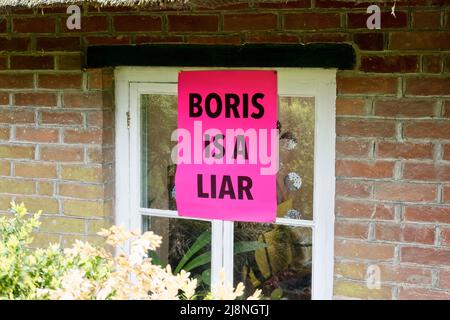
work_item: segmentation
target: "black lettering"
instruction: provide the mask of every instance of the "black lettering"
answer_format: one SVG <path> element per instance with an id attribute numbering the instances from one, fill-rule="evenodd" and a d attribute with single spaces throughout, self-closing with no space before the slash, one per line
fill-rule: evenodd
<path id="1" fill-rule="evenodd" d="M 262 93 L 257 93 L 252 96 L 252 103 L 255 108 L 259 110 L 259 112 L 257 113 L 252 113 L 251 117 L 255 119 L 259 119 L 263 117 L 264 115 L 264 109 L 263 105 L 258 102 L 258 99 L 262 99 L 264 98 L 264 94 Z"/>
<path id="2" fill-rule="evenodd" d="M 201 95 L 197 93 L 190 93 L 189 96 L 189 116 L 192 117 L 200 117 L 202 114 L 202 109 L 201 105 L 202 99 Z"/>
<path id="3" fill-rule="evenodd" d="M 230 94 L 225 94 L 225 109 L 226 113 L 225 117 L 230 119 L 231 115 L 231 111 L 233 112 L 234 118 L 240 118 L 238 108 L 240 101 L 239 97 L 237 94 L 229 93 Z"/>
<path id="4" fill-rule="evenodd" d="M 209 93 L 205 100 L 205 111 L 207 115 L 211 118 L 215 118 L 219 117 L 222 111 L 222 101 L 220 97 L 217 93 Z M 211 104 L 212 100 L 216 100 L 216 111 L 214 112 L 212 111 Z"/>
<path id="5" fill-rule="evenodd" d="M 236 141 L 234 151 L 234 159 L 237 159 L 237 155 L 239 154 L 244 157 L 244 159 L 248 160 L 248 155 L 245 137 L 245 135 L 237 135 L 236 137 Z"/>
<path id="6" fill-rule="evenodd" d="M 224 175 L 222 181 L 221 186 L 219 194 L 219 199 L 224 199 L 225 195 L 229 195 L 230 199 L 236 199 L 233 187 L 231 177 L 228 175 Z"/>
<path id="7" fill-rule="evenodd" d="M 208 194 L 203 192 L 203 175 L 199 174 L 197 174 L 197 194 L 199 198 L 208 198 L 209 196 Z"/>
<path id="8" fill-rule="evenodd" d="M 238 199 L 242 200 L 244 191 L 248 200 L 253 200 L 253 197 L 250 190 L 252 187 L 253 183 L 251 178 L 247 176 L 238 176 Z M 245 186 L 244 184 L 245 182 Z"/>

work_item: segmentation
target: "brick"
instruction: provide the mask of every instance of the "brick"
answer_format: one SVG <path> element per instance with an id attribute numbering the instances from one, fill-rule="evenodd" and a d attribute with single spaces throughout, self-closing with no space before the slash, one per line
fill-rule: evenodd
<path id="1" fill-rule="evenodd" d="M 363 115 L 365 114 L 365 110 L 364 106 L 365 104 L 365 100 L 361 98 L 346 98 L 338 97 L 336 100 L 336 114 L 337 116 L 344 115 Z"/>
<path id="2" fill-rule="evenodd" d="M 381 282 L 392 282 L 410 284 L 431 285 L 432 278 L 432 274 L 430 269 L 419 268 L 415 267 L 409 267 L 398 265 L 380 264 Z"/>
<path id="3" fill-rule="evenodd" d="M 111 227 L 112 225 L 111 221 L 102 219 L 103 220 L 90 220 L 88 223 L 88 233 L 91 234 L 96 234 L 99 232 L 103 229 L 107 229 Z"/>
<path id="4" fill-rule="evenodd" d="M 450 289 L 450 270 L 440 270 L 439 273 L 439 278 L 438 283 L 440 288 L 446 289 Z"/>
<path id="5" fill-rule="evenodd" d="M 389 241 L 393 241 L 397 242 L 401 241 L 401 229 L 400 225 L 396 224 L 384 224 L 386 223 L 381 224 L 377 223 L 375 226 L 375 238 L 376 240 Z"/>
<path id="6" fill-rule="evenodd" d="M 161 17 L 148 15 L 147 16 L 129 15 L 124 16 L 113 16 L 113 22 L 114 30 L 118 32 L 143 31 L 161 31 L 162 26 L 162 22 Z"/>
<path id="7" fill-rule="evenodd" d="M 36 93 L 16 93 L 14 96 L 14 104 L 17 106 L 48 106 L 50 107 L 57 106 L 57 97 L 55 93 Z"/>
<path id="8" fill-rule="evenodd" d="M 450 186 L 445 186 L 444 188 L 444 192 L 443 199 L 444 203 L 450 203 Z"/>
<path id="9" fill-rule="evenodd" d="M 102 168 L 96 167 L 69 166 L 63 166 L 61 170 L 61 178 L 66 180 L 70 180 L 86 182 L 103 182 L 103 172 Z"/>
<path id="10" fill-rule="evenodd" d="M 401 56 L 362 56 L 360 70 L 367 72 L 391 73 L 398 72 L 408 72 L 410 73 L 419 71 L 419 57 L 415 55 L 403 55 Z"/>
<path id="11" fill-rule="evenodd" d="M 365 161 L 343 160 L 336 160 L 336 176 L 351 177 L 359 177 L 380 179 L 387 178 L 392 178 L 393 176 L 394 162 L 378 161 Z"/>
<path id="12" fill-rule="evenodd" d="M 83 200 L 82 201 L 74 200 L 64 200 L 64 214 L 70 216 L 96 217 L 101 216 L 105 216 L 104 208 L 103 203 Z"/>
<path id="13" fill-rule="evenodd" d="M 82 82 L 82 75 L 78 73 L 76 74 L 40 74 L 38 78 L 38 85 L 40 88 L 59 89 L 77 89 L 81 88 Z"/>
<path id="14" fill-rule="evenodd" d="M 367 182 L 362 181 L 348 180 L 336 180 L 336 197 L 361 198 L 369 198 L 371 194 L 372 190 L 372 184 Z"/>
<path id="15" fill-rule="evenodd" d="M 32 181 L 27 181 L 20 179 L 9 179 L 4 178 L 0 179 L 0 193 L 13 194 L 34 194 L 35 192 L 36 187 L 34 182 Z"/>
<path id="16" fill-rule="evenodd" d="M 52 198 L 46 197 L 18 197 L 15 202 L 21 203 L 23 202 L 27 208 L 29 212 L 35 213 L 41 210 L 45 214 L 57 214 L 59 211 L 59 205 L 57 200 Z"/>
<path id="17" fill-rule="evenodd" d="M 30 245 L 30 247 L 35 248 L 45 248 L 49 246 L 51 244 L 59 244 L 60 242 L 60 236 L 56 234 L 38 232 L 34 232 L 33 234 L 32 232 L 33 241 Z"/>
<path id="18" fill-rule="evenodd" d="M 130 44 L 131 42 L 131 37 L 129 36 L 122 35 L 118 35 L 116 36 L 91 36 L 85 37 L 85 43 L 89 45 L 113 45 Z"/>
<path id="19" fill-rule="evenodd" d="M 407 31 L 409 32 L 394 32 L 390 33 L 389 49 L 394 50 L 450 50 L 450 32 L 422 31 L 413 32 Z"/>
<path id="20" fill-rule="evenodd" d="M 332 29 L 336 29 L 340 27 L 340 13 L 320 13 L 304 12 L 302 13 L 288 13 L 284 15 L 284 28 L 287 30 L 313 30 Z"/>
<path id="21" fill-rule="evenodd" d="M 216 15 L 184 15 L 168 15 L 169 32 L 211 32 L 218 31 L 219 21 L 219 17 Z"/>
<path id="22" fill-rule="evenodd" d="M 2 107 L 0 107 L 0 123 L 13 124 L 33 124 L 35 121 L 35 113 L 34 111 L 18 109 L 14 108 Z"/>
<path id="23" fill-rule="evenodd" d="M 38 182 L 38 194 L 40 195 L 53 196 L 54 194 L 54 186 L 53 182 Z"/>
<path id="24" fill-rule="evenodd" d="M 259 30 L 260 31 L 271 30 L 275 30 L 277 27 L 277 15 L 270 13 L 261 13 L 259 14 L 225 14 L 223 20 L 224 18 L 224 31 L 242 31 L 246 30 L 253 31 Z"/>
<path id="25" fill-rule="evenodd" d="M 450 140 L 450 123 L 440 122 L 426 121 L 421 122 L 413 122 L 405 124 L 404 129 L 404 134 L 406 138 L 411 138 L 434 139 L 443 139 Z"/>
<path id="26" fill-rule="evenodd" d="M 375 191 L 374 198 L 380 200 L 393 201 L 428 202 L 435 201 L 437 196 L 436 185 L 424 184 L 401 183 L 387 182 L 384 183 L 379 183 L 375 184 Z"/>
<path id="27" fill-rule="evenodd" d="M 427 164 L 421 163 L 405 163 L 403 171 L 403 178 L 412 180 L 435 181 L 450 181 L 450 165 Z"/>
<path id="28" fill-rule="evenodd" d="M 89 93 L 68 93 L 64 94 L 64 106 L 68 108 L 101 108 L 104 104 L 104 98 L 107 98 L 105 93 L 99 92 L 91 92 Z M 110 107 L 111 103 L 106 101 L 105 107 Z"/>
<path id="29" fill-rule="evenodd" d="M 88 88 L 91 89 L 113 89 L 114 85 L 114 83 L 113 74 L 109 72 L 108 73 L 106 72 L 102 69 L 90 69 L 92 70 L 88 70 Z M 94 98 L 95 96 L 94 97 L 90 97 L 90 98 Z M 92 93 L 90 94 L 94 94 L 96 93 Z"/>
<path id="30" fill-rule="evenodd" d="M 372 143 L 368 141 L 350 140 L 336 140 L 336 154 L 338 158 L 352 157 L 367 158 L 370 150 L 372 146 Z"/>
<path id="31" fill-rule="evenodd" d="M 115 155 L 114 148 L 89 148 L 88 151 L 88 162 L 93 163 L 113 163 L 115 158 Z"/>
<path id="32" fill-rule="evenodd" d="M 433 159 L 433 143 L 403 143 L 383 141 L 379 141 L 377 144 L 377 158 L 383 158 L 406 159 Z"/>
<path id="33" fill-rule="evenodd" d="M 334 271 L 336 278 L 345 278 L 359 280 L 363 280 L 365 277 L 366 272 L 365 271 L 365 265 L 362 263 L 355 262 L 346 260 L 347 261 L 335 261 L 334 266 Z"/>
<path id="34" fill-rule="evenodd" d="M 36 49 L 39 51 L 43 50 L 44 51 L 79 51 L 81 47 L 80 41 L 80 37 L 38 37 L 36 40 Z"/>
<path id="35" fill-rule="evenodd" d="M 64 135 L 64 142 L 67 143 L 74 143 L 95 144 L 101 144 L 103 141 L 103 135 L 104 131 L 99 129 L 76 129 L 72 130 L 65 130 Z"/>
<path id="36" fill-rule="evenodd" d="M 378 300 L 382 299 L 387 300 L 393 299 L 392 298 L 391 288 L 387 287 L 382 287 L 379 289 L 369 289 L 366 282 L 355 282 L 349 281 L 335 280 L 333 288 L 334 296 L 341 297 L 348 297 L 352 298 Z"/>
<path id="37" fill-rule="evenodd" d="M 32 74 L 0 74 L 0 87 L 4 89 L 13 88 L 19 89 L 24 88 L 32 88 L 34 87 L 33 76 Z"/>
<path id="38" fill-rule="evenodd" d="M 394 245 L 386 244 L 370 243 L 362 241 L 350 240 L 341 240 L 337 239 L 335 242 L 335 256 L 346 258 L 356 259 L 386 261 L 393 260 L 394 256 L 395 247 Z"/>
<path id="39" fill-rule="evenodd" d="M 29 69 L 33 70 L 40 69 L 54 69 L 54 56 L 10 56 L 10 69 L 16 69 L 20 70 L 21 69 L 25 70 Z"/>
<path id="40" fill-rule="evenodd" d="M 423 11 L 419 12 L 413 12 L 412 15 L 412 25 L 414 29 L 435 29 L 440 27 L 441 25 L 441 13 L 438 11 L 430 11 L 426 12 Z"/>
<path id="41" fill-rule="evenodd" d="M 7 92 L 0 92 L 0 105 L 9 105 L 10 101 L 9 97 L 9 93 Z"/>
<path id="42" fill-rule="evenodd" d="M 83 16 L 81 20 L 81 30 L 83 33 L 90 32 L 104 32 L 108 31 L 108 24 L 107 17 L 105 16 L 88 16 L 90 17 Z M 66 18 L 61 19 L 62 32 L 76 32 L 76 30 L 72 30 L 68 29 L 66 23 L 65 24 Z"/>
<path id="43" fill-rule="evenodd" d="M 0 159 L 0 176 L 10 176 L 10 170 L 11 166 L 9 161 L 1 161 Z"/>
<path id="44" fill-rule="evenodd" d="M 35 178 L 56 178 L 56 169 L 55 165 L 51 165 L 39 163 L 15 163 L 14 168 L 14 172 L 16 177 Z"/>
<path id="45" fill-rule="evenodd" d="M 35 147 L 33 146 L 29 146 L 9 145 L 0 145 L 0 158 L 24 159 L 34 159 L 35 151 Z"/>
<path id="46" fill-rule="evenodd" d="M 395 123 L 386 121 L 350 120 L 337 119 L 336 124 L 336 132 L 337 136 L 342 137 L 384 137 L 386 138 L 395 136 Z"/>
<path id="47" fill-rule="evenodd" d="M 40 17 L 36 18 L 34 17 L 32 18 L 16 18 L 12 19 L 12 26 L 13 32 L 18 33 L 55 33 L 55 19 L 50 17 Z"/>
<path id="48" fill-rule="evenodd" d="M 450 77 L 443 77 L 445 78 L 437 77 L 433 77 L 430 76 L 426 77 L 410 77 L 406 78 L 405 94 L 410 95 L 419 95 L 423 96 L 436 95 L 450 95 Z"/>
<path id="49" fill-rule="evenodd" d="M 64 184 L 60 183 L 59 186 L 59 195 L 61 196 L 82 199 L 102 199 L 104 192 L 103 187 L 99 185 L 77 184 Z"/>
<path id="50" fill-rule="evenodd" d="M 42 223 L 39 229 L 40 231 L 45 232 L 70 233 L 84 234 L 85 230 L 85 219 L 62 217 L 42 217 L 41 220 Z"/>
<path id="51" fill-rule="evenodd" d="M 12 201 L 12 196 L 0 195 L 0 211 L 5 211 L 9 210 L 10 206 L 10 202 Z"/>
<path id="52" fill-rule="evenodd" d="M 54 143 L 59 141 L 59 129 L 41 129 L 25 127 L 16 127 L 16 140 L 21 141 L 39 142 Z"/>
<path id="53" fill-rule="evenodd" d="M 384 37 L 383 33 L 355 33 L 353 36 L 353 40 L 356 45 L 358 45 L 358 46 L 360 50 L 371 51 L 382 51 L 384 48 Z"/>
<path id="54" fill-rule="evenodd" d="M 443 109 L 444 113 L 443 114 L 444 118 L 450 118 L 450 101 L 446 101 L 444 104 L 444 111 Z"/>
<path id="55" fill-rule="evenodd" d="M 394 28 L 406 28 L 408 25 L 408 18 L 406 12 L 396 11 L 396 17 L 394 17 L 388 12 L 381 12 L 381 29 Z M 358 28 L 367 29 L 366 23 L 368 18 L 371 14 L 363 13 L 347 13 L 347 24 L 348 28 Z"/>
<path id="56" fill-rule="evenodd" d="M 182 36 L 167 36 L 156 35 L 152 36 L 136 36 L 135 39 L 134 43 L 139 44 L 144 44 L 163 43 L 180 43 L 184 42 L 184 40 Z"/>
<path id="57" fill-rule="evenodd" d="M 423 222 L 436 223 L 450 223 L 450 208 L 446 207 L 426 206 L 408 206 L 405 208 L 404 217 L 405 221 Z"/>
<path id="58" fill-rule="evenodd" d="M 381 100 L 376 100 L 374 104 L 374 113 L 376 116 L 400 118 L 401 117 L 413 118 L 420 117 L 433 117 L 434 113 L 435 101 L 428 100 L 406 99 L 385 99 Z"/>
<path id="59" fill-rule="evenodd" d="M 31 38 L 29 37 L 23 38 L 15 37 L 13 38 L 0 38 L 0 51 L 27 51 L 30 49 L 31 43 Z"/>
<path id="60" fill-rule="evenodd" d="M 427 56 L 423 56 L 423 71 L 429 73 L 438 73 L 442 72 L 442 61 L 440 56 L 426 55 Z"/>
<path id="61" fill-rule="evenodd" d="M 82 65 L 82 59 L 80 54 L 76 54 L 78 55 L 62 55 L 58 57 L 58 69 L 61 70 L 80 70 Z"/>
<path id="62" fill-rule="evenodd" d="M 4 140 L 5 141 L 9 140 L 10 136 L 10 129 L 8 128 L 0 128 L 0 141 Z"/>
<path id="63" fill-rule="evenodd" d="M 303 34 L 303 43 L 314 43 L 318 42 L 323 43 L 334 43 L 347 42 L 349 38 L 348 34 L 342 33 L 322 33 L 324 32 L 319 33 Z"/>
<path id="64" fill-rule="evenodd" d="M 361 201 L 353 201 L 338 199 L 340 200 L 336 200 L 336 215 L 340 217 L 349 218 L 373 219 L 376 220 L 394 220 L 394 212 L 392 207 L 387 205 L 383 204 L 370 203 Z"/>
<path id="65" fill-rule="evenodd" d="M 400 252 L 400 256 L 401 262 L 413 263 L 432 266 L 437 265 L 448 266 L 448 261 L 450 261 L 450 249 L 444 249 L 411 247 L 402 247 Z"/>
<path id="66" fill-rule="evenodd" d="M 430 245 L 434 244 L 435 240 L 435 227 L 422 226 L 418 225 L 409 224 L 403 226 L 402 231 L 402 241 L 407 242 L 425 244 L 430 244 Z"/>
<path id="67" fill-rule="evenodd" d="M 343 220 L 338 220 L 335 224 L 335 237 L 353 238 L 360 239 L 368 239 L 368 234 L 369 229 L 368 227 L 368 223 L 362 222 L 355 222 Z"/>
<path id="68" fill-rule="evenodd" d="M 82 113 L 78 112 L 69 112 L 49 111 L 42 111 L 40 115 L 41 117 L 41 123 L 44 124 L 53 124 L 61 126 L 62 125 L 81 125 L 83 122 L 83 117 Z"/>
<path id="69" fill-rule="evenodd" d="M 89 112 L 87 115 L 87 123 L 89 127 L 99 127 L 104 128 L 109 127 L 113 127 L 114 123 L 114 115 L 112 110 L 105 110 L 103 111 L 99 111 Z"/>
<path id="70" fill-rule="evenodd" d="M 287 34 L 267 33 L 249 33 L 245 34 L 245 43 L 299 43 L 299 36 L 294 34 Z"/>
<path id="71" fill-rule="evenodd" d="M 337 83 L 337 90 L 338 94 L 395 94 L 397 91 L 397 79 L 394 77 L 368 76 L 360 77 L 362 76 L 346 77 L 338 76 Z"/>
<path id="72" fill-rule="evenodd" d="M 46 161 L 69 162 L 83 162 L 84 157 L 84 153 L 83 148 L 76 147 L 46 146 L 40 148 L 40 159 Z"/>

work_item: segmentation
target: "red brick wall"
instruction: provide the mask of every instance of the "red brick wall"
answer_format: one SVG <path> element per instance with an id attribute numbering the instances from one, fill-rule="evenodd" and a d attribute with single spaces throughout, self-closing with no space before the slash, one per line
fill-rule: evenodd
<path id="1" fill-rule="evenodd" d="M 279 1 L 251 5 L 239 4 L 216 9 L 198 8 L 184 11 L 84 7 L 81 31 L 67 30 L 65 8 L 31 10 L 27 9 L 8 12 L 0 22 L 0 209 L 6 210 L 11 199 L 26 201 L 30 210 L 45 209 L 43 229 L 37 234 L 38 244 L 61 240 L 65 245 L 77 237 L 92 239 L 99 228 L 111 223 L 113 201 L 114 123 L 112 70 L 80 70 L 86 45 L 160 43 L 191 43 L 214 44 L 344 42 L 352 44 L 357 52 L 357 64 L 354 71 L 339 71 L 337 78 L 337 121 L 335 277 L 334 292 L 336 297 L 399 299 L 420 298 L 450 298 L 450 2 L 443 0 L 397 1 L 396 19 L 389 14 L 390 6 L 383 5 L 382 30 L 370 31 L 365 26 L 367 3 L 355 5 L 354 1 L 320 0 Z M 380 290 L 368 290 L 365 281 L 367 269 L 372 265 L 380 266 L 382 285 Z"/>

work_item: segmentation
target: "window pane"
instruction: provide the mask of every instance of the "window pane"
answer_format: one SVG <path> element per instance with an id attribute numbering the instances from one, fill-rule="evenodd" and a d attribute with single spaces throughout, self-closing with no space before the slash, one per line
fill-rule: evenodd
<path id="1" fill-rule="evenodd" d="M 303 227 L 295 227 L 273 224 L 241 223 L 235 223 L 234 246 L 234 283 L 244 282 L 245 288 L 245 297 L 249 296 L 257 289 L 261 289 L 264 296 L 271 299 L 296 299 L 300 300 L 311 299 L 312 242 L 312 229 Z"/>
<path id="2" fill-rule="evenodd" d="M 277 178 L 278 218 L 284 218 L 313 220 L 314 155 L 315 112 L 314 103 L 314 98 L 308 97 L 280 97 L 279 102 L 279 121 L 278 126 L 280 130 L 280 145 L 279 150 L 280 166 Z"/>
<path id="3" fill-rule="evenodd" d="M 208 222 L 183 219 L 143 216 L 143 225 L 144 231 L 152 231 L 163 237 L 162 246 L 155 252 L 150 252 L 150 257 L 152 257 L 154 262 L 163 266 L 170 264 L 173 272 L 176 273 L 183 269 L 191 273 L 191 277 L 197 278 L 198 282 L 198 292 L 205 295 L 210 289 L 211 261 L 211 224 Z"/>
<path id="4" fill-rule="evenodd" d="M 153 94 L 149 95 L 141 95 L 140 99 L 141 113 L 141 168 L 142 180 L 141 191 L 141 206 L 145 208 L 151 208 L 171 210 L 176 210 L 174 181 L 175 173 L 175 166 L 171 160 L 171 152 L 176 143 L 171 141 L 171 134 L 177 127 L 177 97 L 174 95 L 166 95 Z"/>

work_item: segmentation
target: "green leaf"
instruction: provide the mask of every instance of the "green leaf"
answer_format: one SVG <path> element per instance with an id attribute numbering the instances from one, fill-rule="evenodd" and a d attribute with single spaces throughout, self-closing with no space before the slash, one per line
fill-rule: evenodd
<path id="1" fill-rule="evenodd" d="M 162 262 L 160 258 L 156 252 L 154 251 L 149 251 L 148 254 L 149 258 L 151 258 L 153 264 L 162 266 Z"/>
<path id="2" fill-rule="evenodd" d="M 211 259 L 211 252 L 209 251 L 198 256 L 193 259 L 183 268 L 185 271 L 189 271 L 200 266 L 210 263 Z"/>
<path id="3" fill-rule="evenodd" d="M 211 284 L 211 269 L 206 269 L 208 270 L 203 271 L 201 277 L 202 282 L 210 286 Z"/>
<path id="4" fill-rule="evenodd" d="M 194 255 L 205 246 L 211 242 L 211 234 L 210 230 L 207 230 L 203 232 L 189 249 L 180 261 L 174 271 L 176 273 L 180 272 L 188 261 Z"/>

